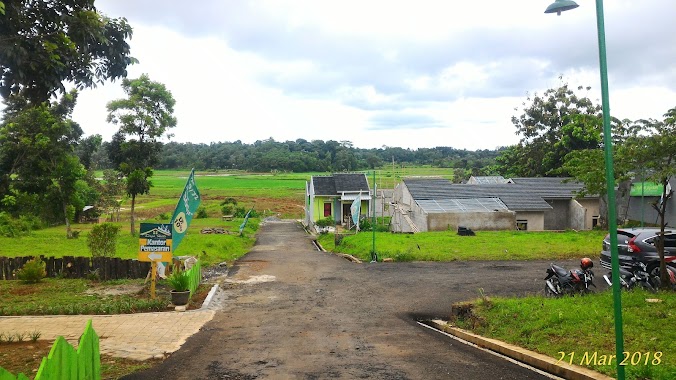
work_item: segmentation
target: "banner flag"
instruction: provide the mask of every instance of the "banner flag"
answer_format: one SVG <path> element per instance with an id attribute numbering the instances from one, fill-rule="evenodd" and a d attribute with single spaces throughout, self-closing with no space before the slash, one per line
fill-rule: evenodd
<path id="1" fill-rule="evenodd" d="M 182 194 L 179 200 L 172 217 L 171 222 L 173 226 L 172 247 L 172 251 L 175 252 L 179 244 L 183 238 L 191 221 L 201 202 L 201 197 L 194 178 L 194 169 L 192 169 Z"/>
<path id="2" fill-rule="evenodd" d="M 359 193 L 353 202 L 350 208 L 353 223 L 356 227 L 357 232 L 359 229 L 359 220 L 361 205 L 361 193 Z"/>
<path id="3" fill-rule="evenodd" d="M 246 214 L 242 224 L 241 224 L 239 228 L 239 233 L 241 237 L 243 230 L 245 227 L 248 221 L 250 214 L 253 209 L 252 207 Z"/>

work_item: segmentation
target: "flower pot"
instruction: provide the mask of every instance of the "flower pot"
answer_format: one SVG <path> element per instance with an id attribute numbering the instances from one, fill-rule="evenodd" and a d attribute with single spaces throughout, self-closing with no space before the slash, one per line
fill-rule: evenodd
<path id="1" fill-rule="evenodd" d="M 185 291 L 180 291 L 172 290 L 171 292 L 171 296 L 172 302 L 175 306 L 179 306 L 188 304 L 190 296 L 190 292 L 189 290 Z"/>

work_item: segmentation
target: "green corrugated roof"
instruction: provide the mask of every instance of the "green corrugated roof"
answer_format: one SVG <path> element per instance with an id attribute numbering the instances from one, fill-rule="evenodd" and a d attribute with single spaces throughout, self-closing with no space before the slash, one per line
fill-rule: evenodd
<path id="1" fill-rule="evenodd" d="M 664 188 L 662 184 L 660 184 L 653 182 L 637 182 L 632 184 L 630 192 L 630 196 L 638 196 L 636 197 L 645 196 L 661 196 L 663 192 Z"/>

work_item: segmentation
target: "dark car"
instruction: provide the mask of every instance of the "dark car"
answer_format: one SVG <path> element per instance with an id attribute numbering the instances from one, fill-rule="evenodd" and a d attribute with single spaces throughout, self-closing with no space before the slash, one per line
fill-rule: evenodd
<path id="1" fill-rule="evenodd" d="M 629 229 L 617 229 L 618 245 L 618 255 L 620 266 L 629 269 L 633 260 L 637 260 L 644 263 L 647 267 L 648 271 L 652 273 L 659 268 L 659 255 L 657 251 L 657 241 L 660 228 L 629 228 Z M 672 229 L 665 229 L 665 259 L 668 264 L 676 267 L 676 231 Z M 603 242 L 603 249 L 601 253 L 600 263 L 602 267 L 611 270 L 610 236 L 608 233 Z"/>

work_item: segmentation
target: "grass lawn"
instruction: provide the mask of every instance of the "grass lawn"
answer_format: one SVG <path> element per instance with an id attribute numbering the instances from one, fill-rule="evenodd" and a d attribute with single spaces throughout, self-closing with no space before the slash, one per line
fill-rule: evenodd
<path id="1" fill-rule="evenodd" d="M 521 298 L 492 298 L 487 301 L 477 300 L 474 310 L 475 317 L 468 320 L 455 322 L 459 327 L 468 328 L 481 335 L 512 343 L 550 356 L 566 362 L 587 367 L 615 377 L 616 360 L 610 361 L 610 355 L 615 355 L 615 340 L 612 292 L 608 291 L 581 297 L 567 297 L 555 299 L 536 296 Z M 676 318 L 676 292 L 649 293 L 639 289 L 622 293 L 624 349 L 627 354 L 626 367 L 627 379 L 671 380 L 676 372 L 676 330 L 671 325 Z M 645 300 L 655 298 L 661 301 L 653 303 Z"/>
<path id="2" fill-rule="evenodd" d="M 188 232 L 176 251 L 176 255 L 191 255 L 198 256 L 206 266 L 215 264 L 225 261 L 232 261 L 244 255 L 253 245 L 255 241 L 254 234 L 258 227 L 259 219 L 255 218 L 250 218 L 243 232 L 243 236 L 239 236 L 239 227 L 243 221 L 240 217 L 230 221 L 223 221 L 219 218 L 206 218 L 204 219 L 193 219 Z M 91 256 L 87 244 L 87 236 L 93 225 L 89 224 L 75 224 L 72 229 L 81 231 L 78 239 L 65 239 L 65 227 L 61 226 L 34 231 L 27 236 L 11 238 L 0 236 L 0 247 L 2 247 L 2 256 L 10 257 L 25 256 L 52 256 L 56 257 L 71 256 Z M 121 226 L 116 248 L 117 256 L 124 259 L 138 259 L 139 239 L 130 234 L 128 222 L 116 223 Z M 205 227 L 222 227 L 232 234 L 200 234 L 200 230 Z M 167 220 L 152 219 L 146 222 L 158 223 L 167 222 Z"/>
<path id="3" fill-rule="evenodd" d="M 478 231 L 475 236 L 460 236 L 454 231 L 446 232 L 425 232 L 414 234 L 396 234 L 381 232 L 375 234 L 376 249 L 379 259 L 391 258 L 397 261 L 442 261 L 465 260 L 514 260 L 578 258 L 586 256 L 596 259 L 600 252 L 605 231 L 573 231 L 557 232 L 547 231 L 539 232 L 517 231 Z M 334 234 L 321 235 L 317 240 L 326 250 L 350 254 L 365 260 L 370 260 L 373 236 L 372 232 L 362 232 L 355 235 L 345 236 L 338 247 L 334 245 Z"/>

